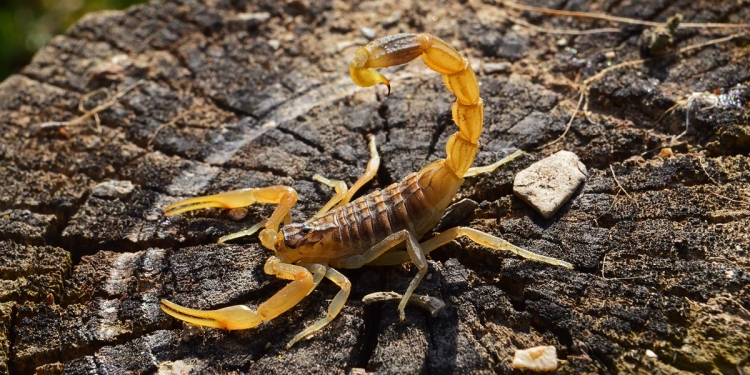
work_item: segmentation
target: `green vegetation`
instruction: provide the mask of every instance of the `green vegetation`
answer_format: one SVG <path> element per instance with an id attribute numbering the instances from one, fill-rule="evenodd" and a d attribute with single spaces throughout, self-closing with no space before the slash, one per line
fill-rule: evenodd
<path id="1" fill-rule="evenodd" d="M 63 32 L 83 15 L 88 12 L 106 9 L 123 9 L 131 5 L 144 2 L 146 0 L 3 0 L 0 4 L 0 81 L 4 80 L 7 76 L 16 72 L 26 64 L 37 50 L 45 45 L 50 38 Z"/>

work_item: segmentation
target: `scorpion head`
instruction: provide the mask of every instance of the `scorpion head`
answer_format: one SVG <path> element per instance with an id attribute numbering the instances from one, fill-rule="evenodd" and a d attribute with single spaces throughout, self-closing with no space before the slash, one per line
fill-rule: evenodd
<path id="1" fill-rule="evenodd" d="M 311 250 L 317 245 L 321 245 L 325 238 L 328 231 L 322 230 L 318 227 L 312 225 L 308 223 L 298 223 L 294 224 L 286 225 L 280 230 L 283 240 L 278 242 L 283 242 L 282 247 L 291 251 L 296 251 L 302 253 L 307 252 L 304 250 Z M 282 250 L 281 248 L 277 247 L 277 250 Z"/>

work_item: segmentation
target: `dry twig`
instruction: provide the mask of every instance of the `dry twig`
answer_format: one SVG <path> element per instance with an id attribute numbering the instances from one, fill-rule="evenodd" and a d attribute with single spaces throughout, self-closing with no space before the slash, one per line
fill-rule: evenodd
<path id="1" fill-rule="evenodd" d="M 152 143 L 160 131 L 165 128 L 173 126 L 178 121 L 186 115 L 192 111 L 192 109 L 188 110 L 180 113 L 168 122 L 160 125 L 156 128 L 154 132 L 147 142 L 147 150 L 151 150 Z"/>
<path id="2" fill-rule="evenodd" d="M 610 170 L 612 174 L 614 180 L 618 186 L 628 198 L 630 198 L 636 205 L 636 207 L 640 207 L 637 201 L 626 191 L 617 178 L 613 169 L 612 165 L 609 165 Z"/>
<path id="3" fill-rule="evenodd" d="M 647 21 L 598 13 L 558 10 L 526 5 L 506 0 L 501 0 L 499 3 L 509 8 L 527 11 L 532 11 L 555 16 L 566 16 L 570 17 L 603 20 L 611 22 L 645 26 L 654 27 L 662 26 L 662 23 L 651 21 Z M 721 28 L 725 29 L 746 28 L 750 28 L 750 24 L 709 23 L 681 23 L 677 28 Z"/>
<path id="4" fill-rule="evenodd" d="M 96 129 L 97 133 L 101 133 L 101 128 L 98 113 L 99 113 L 113 106 L 121 98 L 127 93 L 144 82 L 144 80 L 139 80 L 121 91 L 111 98 L 107 89 L 105 88 L 98 89 L 83 96 L 79 102 L 79 111 L 84 113 L 81 115 L 71 120 L 59 122 L 60 121 L 46 122 L 38 125 L 38 130 L 55 129 L 65 127 L 79 126 L 84 125 L 89 118 L 93 117 L 97 126 Z M 103 103 L 90 110 L 86 110 L 84 106 L 84 102 L 94 95 L 98 94 L 100 92 L 105 92 L 108 99 Z"/>

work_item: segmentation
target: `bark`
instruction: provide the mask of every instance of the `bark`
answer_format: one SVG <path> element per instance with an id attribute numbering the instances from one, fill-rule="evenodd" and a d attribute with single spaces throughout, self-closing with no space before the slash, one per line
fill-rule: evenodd
<path id="1" fill-rule="evenodd" d="M 0 373 L 227 373 L 513 373 L 510 364 L 514 349 L 554 344 L 561 360 L 559 373 L 747 373 L 750 369 L 750 189 L 749 61 L 746 37 L 610 72 L 591 86 L 586 116 L 580 112 L 563 141 L 542 147 L 562 134 L 577 102 L 576 85 L 610 65 L 641 58 L 640 27 L 625 24 L 616 34 L 556 35 L 513 26 L 504 15 L 515 15 L 544 28 L 587 29 L 611 26 L 598 21 L 516 12 L 490 1 L 424 5 L 417 2 L 235 1 L 183 1 L 162 2 L 89 15 L 39 52 L 29 66 L 0 84 L 0 179 L 0 322 Z M 438 76 L 419 63 L 387 71 L 393 91 L 386 99 L 384 87 L 360 90 L 347 77 L 347 64 L 356 46 L 367 42 L 359 28 L 370 27 L 380 36 L 398 32 L 432 32 L 466 54 L 478 72 L 487 113 L 476 165 L 490 164 L 517 148 L 532 153 L 491 174 L 468 178 L 458 196 L 479 203 L 450 221 L 484 230 L 525 248 L 574 263 L 576 270 L 556 268 L 488 250 L 460 239 L 431 254 L 429 275 L 416 292 L 441 298 L 448 306 L 437 316 L 409 305 L 405 323 L 399 323 L 395 303 L 365 305 L 360 299 L 376 291 L 403 291 L 417 270 L 411 265 L 345 271 L 354 288 L 344 310 L 329 326 L 287 352 L 283 344 L 322 315 L 338 287 L 325 281 L 297 307 L 256 329 L 233 332 L 189 329 L 158 310 L 161 297 L 198 309 L 261 303 L 286 283 L 263 274 L 263 263 L 271 254 L 253 237 L 227 245 L 214 244 L 219 236 L 248 227 L 270 214 L 270 207 L 249 207 L 247 213 L 207 210 L 165 219 L 161 209 L 178 199 L 239 188 L 286 184 L 301 193 L 292 217 L 298 222 L 312 215 L 332 194 L 331 189 L 313 181 L 313 173 L 353 182 L 363 171 L 368 158 L 366 136 L 375 133 L 383 164 L 367 191 L 384 187 L 444 155 L 445 141 L 456 130 L 449 115 L 452 98 Z M 513 175 L 533 162 L 564 148 L 577 153 L 590 172 L 586 182 L 560 212 L 547 221 L 511 194 Z M 679 12 L 686 22 L 740 22 L 750 19 L 750 7 L 736 1 L 589 2 L 532 1 L 536 5 L 569 10 L 591 10 L 661 22 Z M 114 95 L 143 80 L 98 114 L 99 132 L 92 117 L 82 127 L 42 128 L 41 123 L 76 119 L 81 99 L 88 110 L 108 101 L 102 87 Z M 728 31 L 677 29 L 675 49 L 726 35 Z M 511 62 L 505 72 L 496 63 Z"/>

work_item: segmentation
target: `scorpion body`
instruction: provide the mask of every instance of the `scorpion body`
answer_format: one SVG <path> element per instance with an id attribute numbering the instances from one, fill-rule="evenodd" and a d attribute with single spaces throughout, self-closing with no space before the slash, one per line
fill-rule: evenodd
<path id="1" fill-rule="evenodd" d="M 428 34 L 399 34 L 376 40 L 358 49 L 350 65 L 350 75 L 355 83 L 366 88 L 382 82 L 390 88 L 389 80 L 373 69 L 403 64 L 420 56 L 428 67 L 443 75 L 444 83 L 457 99 L 452 108 L 453 119 L 460 130 L 448 139 L 446 147 L 447 159 L 435 161 L 397 183 L 351 201 L 354 192 L 374 177 L 380 162 L 374 137 L 370 137 L 369 147 L 371 158 L 364 173 L 349 190 L 343 181 L 332 181 L 316 174 L 315 179 L 334 188 L 337 193 L 314 217 L 303 223 L 290 224 L 289 210 L 296 203 L 297 194 L 291 187 L 281 186 L 239 190 L 181 201 L 167 207 L 164 213 L 169 216 L 192 210 L 211 207 L 235 208 L 257 203 L 269 203 L 278 205 L 270 217 L 250 229 L 223 237 L 220 242 L 251 234 L 263 227 L 259 235 L 262 245 L 276 252 L 265 264 L 264 272 L 292 281 L 254 311 L 243 304 L 216 310 L 194 310 L 162 299 L 162 308 L 166 313 L 184 321 L 205 326 L 228 329 L 252 328 L 277 316 L 295 305 L 311 292 L 323 278 L 328 278 L 341 288 L 330 304 L 327 315 L 298 334 L 287 344 L 287 348 L 330 322 L 342 309 L 352 285 L 336 268 L 358 268 L 368 264 L 397 264 L 412 260 L 418 271 L 397 307 L 402 321 L 407 301 L 428 270 L 425 254 L 460 236 L 465 236 L 482 245 L 496 250 L 507 250 L 527 258 L 572 269 L 571 263 L 529 252 L 491 235 L 467 227 L 456 227 L 441 233 L 422 243 L 418 241 L 437 224 L 466 177 L 493 170 L 521 155 L 520 151 L 489 166 L 472 168 L 482 130 L 483 106 L 476 77 L 467 60 L 445 42 Z M 406 243 L 405 250 L 398 246 Z"/>

